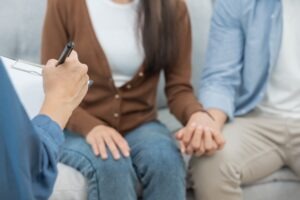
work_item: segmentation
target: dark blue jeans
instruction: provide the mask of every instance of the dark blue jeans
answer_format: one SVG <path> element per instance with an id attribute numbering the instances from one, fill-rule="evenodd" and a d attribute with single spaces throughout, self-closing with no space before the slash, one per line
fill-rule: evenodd
<path id="1" fill-rule="evenodd" d="M 158 122 L 146 123 L 127 134 L 125 137 L 131 149 L 131 157 L 118 160 L 114 160 L 110 154 L 109 159 L 105 160 L 95 156 L 90 146 L 86 143 L 85 139 L 77 135 L 67 132 L 66 135 L 66 142 L 62 150 L 60 158 L 61 162 L 78 170 L 88 179 L 88 194 L 89 200 L 137 200 L 137 194 L 136 194 L 138 183 L 142 185 L 144 200 L 181 200 L 185 199 L 185 169 L 183 160 L 175 142 L 172 138 L 170 133 L 165 126 Z"/>

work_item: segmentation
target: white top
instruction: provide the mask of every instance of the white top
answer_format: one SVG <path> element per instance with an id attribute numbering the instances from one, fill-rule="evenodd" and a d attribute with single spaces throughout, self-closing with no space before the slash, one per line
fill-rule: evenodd
<path id="1" fill-rule="evenodd" d="M 300 0 L 283 0 L 283 32 L 282 43 L 280 52 L 278 60 L 276 65 L 271 73 L 270 79 L 268 83 L 265 97 L 259 107 L 263 111 L 266 113 L 283 117 L 287 117 L 298 118 L 300 117 L 300 28 L 299 24 L 300 14 Z"/>
<path id="2" fill-rule="evenodd" d="M 139 0 L 134 0 L 130 3 L 122 4 L 116 3 L 111 0 L 87 0 L 87 4 L 94 30 L 103 49 L 111 69 L 114 82 L 117 87 L 121 87 L 133 78 L 144 60 L 144 53 L 141 41 L 138 36 L 137 29 L 137 9 Z"/>

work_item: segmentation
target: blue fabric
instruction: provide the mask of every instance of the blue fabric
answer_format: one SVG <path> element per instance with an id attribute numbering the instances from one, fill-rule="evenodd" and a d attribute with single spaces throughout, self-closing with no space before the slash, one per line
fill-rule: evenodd
<path id="1" fill-rule="evenodd" d="M 183 160 L 177 146 L 172 138 L 170 133 L 165 126 L 158 122 L 152 122 L 144 124 L 124 136 L 131 149 L 131 154 L 130 158 L 122 158 L 117 161 L 113 159 L 110 153 L 108 160 L 103 160 L 99 157 L 95 156 L 89 144 L 78 134 L 66 133 L 66 141 L 62 150 L 60 160 L 61 162 L 74 168 L 81 172 L 88 179 L 88 200 L 137 200 L 137 194 L 136 194 L 138 182 L 141 183 L 143 190 L 143 200 L 181 200 L 185 199 L 185 168 Z"/>
<path id="2" fill-rule="evenodd" d="M 205 108 L 217 108 L 223 111 L 232 119 L 236 116 L 245 114 L 255 108 L 262 99 L 265 93 L 266 84 L 268 80 L 270 72 L 275 64 L 279 53 L 281 42 L 283 21 L 282 18 L 282 7 L 281 0 L 217 0 L 215 6 L 212 21 L 206 60 L 202 75 L 199 92 L 199 98 Z"/>
<path id="3" fill-rule="evenodd" d="M 57 172 L 56 163 L 57 165 L 58 148 L 64 142 L 63 134 L 59 126 L 47 116 L 39 115 L 31 122 L 17 96 L 0 59 L 0 89 L 1 93 L 0 98 L 0 199 L 7 200 L 44 200 L 48 199 L 52 191 Z"/>

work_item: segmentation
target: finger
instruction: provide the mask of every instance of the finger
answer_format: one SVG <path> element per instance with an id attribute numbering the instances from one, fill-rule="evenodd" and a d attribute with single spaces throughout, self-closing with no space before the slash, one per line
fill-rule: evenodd
<path id="1" fill-rule="evenodd" d="M 219 132 L 213 132 L 213 138 L 217 144 L 218 145 L 218 149 L 220 150 L 224 148 L 225 142 L 225 140 L 223 134 L 222 134 Z"/>
<path id="2" fill-rule="evenodd" d="M 186 148 L 183 142 L 182 141 L 178 142 L 180 143 L 180 149 L 182 154 L 185 154 L 186 152 Z"/>
<path id="3" fill-rule="evenodd" d="M 205 127 L 204 132 L 204 143 L 205 151 L 209 152 L 210 151 L 213 149 L 213 143 L 212 134 L 209 128 Z"/>
<path id="4" fill-rule="evenodd" d="M 88 68 L 89 67 L 85 64 L 77 64 L 76 69 L 77 67 L 76 71 L 77 69 L 76 73 L 77 73 L 79 78 L 83 78 L 87 76 Z"/>
<path id="5" fill-rule="evenodd" d="M 96 140 L 92 140 L 90 143 L 90 144 L 95 155 L 95 156 L 99 156 L 99 151 Z"/>
<path id="6" fill-rule="evenodd" d="M 183 137 L 183 141 L 186 146 L 189 145 L 190 142 L 193 136 L 195 128 L 196 128 L 196 125 L 194 124 L 191 125 L 184 128 L 184 130 L 185 132 Z"/>
<path id="7" fill-rule="evenodd" d="M 194 151 L 192 145 L 188 145 L 188 147 L 186 149 L 186 154 L 189 155 L 193 155 L 194 153 Z"/>
<path id="8" fill-rule="evenodd" d="M 77 87 L 73 87 L 74 93 L 77 98 L 82 98 L 87 94 L 88 90 L 88 76 L 85 77 L 79 80 L 81 81 L 77 84 Z"/>
<path id="9" fill-rule="evenodd" d="M 55 68 L 56 63 L 57 61 L 53 59 L 50 60 L 49 59 L 47 63 L 44 67 L 43 65 L 42 72 L 42 76 L 45 77 L 45 74 L 50 70 L 54 68 Z"/>
<path id="10" fill-rule="evenodd" d="M 184 134 L 184 133 L 183 129 L 180 129 L 176 134 L 176 138 L 177 140 L 181 140 Z"/>
<path id="11" fill-rule="evenodd" d="M 77 67 L 80 69 L 75 69 L 77 70 L 73 71 L 73 75 L 74 83 L 78 84 L 83 87 L 84 87 L 88 84 L 89 78 L 88 73 L 87 75 L 87 66 L 85 65 L 81 65 Z M 81 70 L 81 66 L 86 66 L 86 67 L 82 67 L 82 68 Z"/>
<path id="12" fill-rule="evenodd" d="M 200 151 L 195 152 L 195 154 L 197 157 L 201 157 L 205 152 L 205 147 L 204 140 L 203 136 L 204 138 L 204 134 L 202 134 L 201 144 L 199 150 Z"/>
<path id="13" fill-rule="evenodd" d="M 114 134 L 113 139 L 115 143 L 118 147 L 122 153 L 125 157 L 129 157 L 130 155 L 129 151 L 130 151 L 129 145 L 128 144 L 126 140 L 121 136 L 117 133 L 115 133 L 119 135 L 115 135 Z"/>
<path id="14" fill-rule="evenodd" d="M 80 81 L 78 85 L 82 88 L 88 87 L 88 83 L 89 77 L 90 76 L 86 75 L 82 77 L 81 77 L 79 81 Z"/>
<path id="15" fill-rule="evenodd" d="M 192 145 L 194 151 L 196 152 L 200 150 L 201 142 L 203 133 L 203 129 L 202 126 L 198 126 L 195 130 L 195 131 L 192 141 L 191 145 Z"/>
<path id="16" fill-rule="evenodd" d="M 47 61 L 47 64 L 43 67 L 55 67 L 57 62 L 58 62 L 58 61 L 54 59 L 51 59 Z"/>
<path id="17" fill-rule="evenodd" d="M 206 152 L 205 154 L 206 156 L 210 156 L 214 154 L 215 154 L 218 149 L 217 145 L 214 141 L 213 143 L 212 146 L 213 144 L 212 150 Z"/>
<path id="18" fill-rule="evenodd" d="M 104 140 L 106 144 L 110 150 L 115 160 L 121 159 L 120 158 L 120 154 L 118 149 L 112 138 L 110 136 L 106 136 L 104 139 Z"/>
<path id="19" fill-rule="evenodd" d="M 97 141 L 97 145 L 100 153 L 101 158 L 104 160 L 108 159 L 108 157 L 105 143 L 103 139 L 101 138 L 100 137 Z"/>

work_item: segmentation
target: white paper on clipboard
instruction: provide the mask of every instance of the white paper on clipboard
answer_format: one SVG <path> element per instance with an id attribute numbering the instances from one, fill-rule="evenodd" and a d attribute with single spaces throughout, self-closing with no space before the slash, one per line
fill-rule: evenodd
<path id="1" fill-rule="evenodd" d="M 0 57 L 8 73 L 18 95 L 28 115 L 31 119 L 36 116 L 39 112 L 43 102 L 44 97 L 43 86 L 43 82 L 41 74 L 43 69 L 39 66 L 31 63 L 27 63 L 23 61 L 17 61 L 4 57 Z"/>

